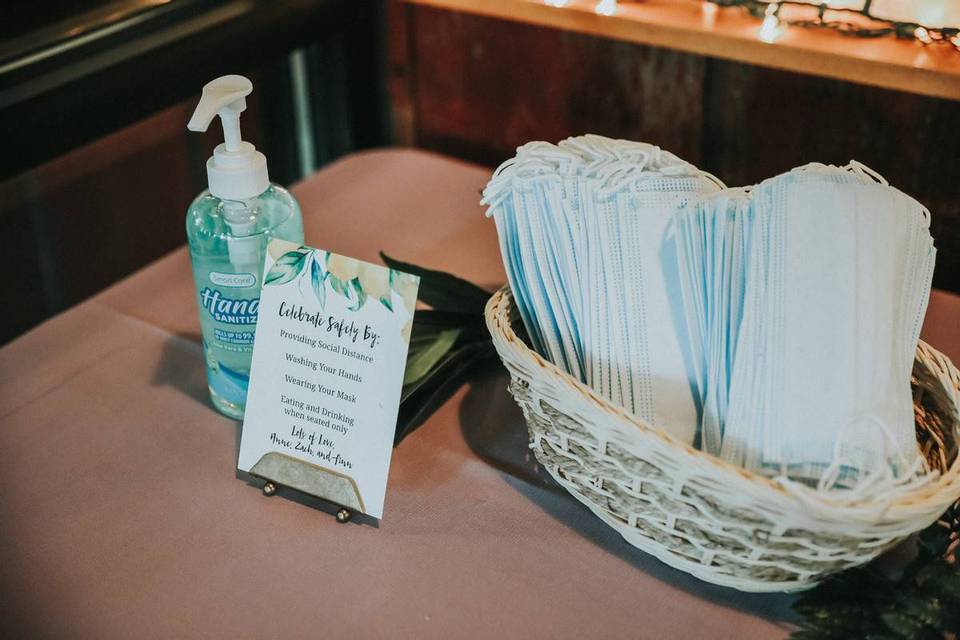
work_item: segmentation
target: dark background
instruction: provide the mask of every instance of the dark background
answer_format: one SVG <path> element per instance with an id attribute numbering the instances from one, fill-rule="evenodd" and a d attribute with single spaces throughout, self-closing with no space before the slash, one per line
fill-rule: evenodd
<path id="1" fill-rule="evenodd" d="M 286 185 L 342 155 L 358 149 L 394 144 L 417 146 L 493 166 L 513 155 L 516 147 L 532 139 L 556 140 L 589 132 L 656 143 L 734 185 L 750 184 L 810 161 L 839 164 L 857 158 L 930 207 L 939 254 L 934 286 L 960 292 L 960 103 L 751 66 L 667 50 L 387 1 L 361 0 L 178 0 L 152 7 L 149 0 L 22 4 L 0 8 L 0 127 L 6 143 L 0 158 L 0 222 L 7 235 L 0 261 L 5 278 L 0 294 L 0 344 L 184 243 L 183 221 L 188 204 L 206 185 L 204 162 L 221 135 L 217 126 L 201 136 L 184 128 L 203 84 L 218 75 L 240 72 L 254 80 L 254 91 L 242 120 L 244 136 L 267 154 L 272 179 Z M 28 64 L 19 64 L 70 40 L 70 33 L 94 32 L 110 21 L 126 25 L 115 34 Z M 297 100 L 296 84 L 306 90 L 306 100 Z"/>

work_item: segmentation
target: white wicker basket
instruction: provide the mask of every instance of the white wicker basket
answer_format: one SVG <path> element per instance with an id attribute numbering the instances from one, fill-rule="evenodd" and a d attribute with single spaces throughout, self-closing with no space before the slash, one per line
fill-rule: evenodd
<path id="1" fill-rule="evenodd" d="M 524 413 L 534 454 L 555 480 L 635 546 L 674 567 L 709 582 L 748 591 L 789 591 L 808 588 L 830 573 L 868 562 L 912 533 L 925 528 L 960 497 L 960 457 L 956 456 L 960 435 L 960 374 L 945 356 L 921 342 L 913 371 L 919 445 L 932 468 L 940 471 L 925 485 L 893 492 L 880 499 L 853 501 L 827 497 L 803 486 L 784 485 L 701 452 L 653 428 L 603 398 L 531 350 L 513 330 L 521 326 L 508 288 L 493 295 L 486 308 L 486 322 L 498 353 L 511 374 L 510 391 Z"/>

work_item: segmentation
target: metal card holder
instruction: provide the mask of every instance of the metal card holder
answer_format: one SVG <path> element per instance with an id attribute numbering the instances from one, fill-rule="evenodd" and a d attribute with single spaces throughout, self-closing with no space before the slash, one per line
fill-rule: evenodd
<path id="1" fill-rule="evenodd" d="M 270 452 L 263 455 L 250 471 L 250 475 L 265 481 L 262 494 L 269 497 L 275 495 L 282 485 L 321 499 L 340 507 L 336 515 L 337 521 L 343 523 L 349 521 L 355 511 L 365 513 L 363 500 L 355 481 L 347 475 L 304 461 L 283 453 Z"/>

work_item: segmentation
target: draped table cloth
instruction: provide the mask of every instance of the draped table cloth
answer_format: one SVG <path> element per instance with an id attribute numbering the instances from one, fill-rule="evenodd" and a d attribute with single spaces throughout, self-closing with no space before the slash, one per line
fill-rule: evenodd
<path id="1" fill-rule="evenodd" d="M 188 252 L 181 248 L 95 297 L 42 324 L 0 351 L 0 636 L 40 638 L 312 638 L 316 637 L 499 638 L 782 638 L 789 634 L 792 596 L 745 594 L 700 582 L 632 548 L 550 480 L 528 452 L 522 416 L 506 392 L 507 374 L 495 371 L 468 384 L 394 451 L 383 521 L 337 524 L 329 505 L 287 492 L 269 500 L 235 472 L 242 425 L 215 412 L 208 401 Z M 325 168 L 292 189 L 303 207 L 307 244 L 376 262 L 378 249 L 400 259 L 449 271 L 493 288 L 504 281 L 495 230 L 477 201 L 491 170 L 419 151 L 385 150 L 354 154 Z M 960 297 L 934 292 L 923 337 L 955 360 L 960 360 Z"/>

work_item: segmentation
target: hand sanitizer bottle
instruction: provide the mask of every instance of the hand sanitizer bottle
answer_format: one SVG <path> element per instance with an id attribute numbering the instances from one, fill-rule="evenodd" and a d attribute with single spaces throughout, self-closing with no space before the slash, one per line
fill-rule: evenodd
<path id="1" fill-rule="evenodd" d="M 252 83 L 245 76 L 229 75 L 215 79 L 203 88 L 202 97 L 188 124 L 190 131 L 205 131 L 215 116 L 220 116 L 225 142 L 217 146 L 206 164 L 209 188 L 194 200 L 187 213 L 186 229 L 197 295 L 209 391 L 214 405 L 224 414 L 237 419 L 243 418 L 267 243 L 276 238 L 298 243 L 304 240 L 301 213 L 297 203 L 288 191 L 269 182 L 265 156 L 251 144 L 241 140 L 239 117 L 246 107 L 245 97 L 252 92 Z"/>

